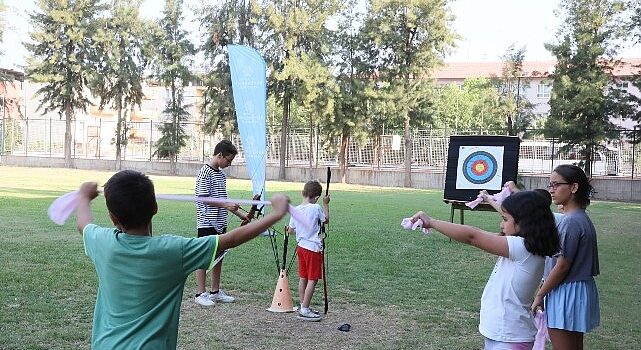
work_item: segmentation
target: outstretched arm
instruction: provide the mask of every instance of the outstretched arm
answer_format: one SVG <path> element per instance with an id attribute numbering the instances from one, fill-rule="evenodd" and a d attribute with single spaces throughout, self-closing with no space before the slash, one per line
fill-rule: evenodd
<path id="1" fill-rule="evenodd" d="M 257 236 L 276 223 L 287 213 L 289 205 L 289 198 L 284 195 L 276 195 L 271 198 L 272 205 L 272 209 L 270 213 L 259 220 L 254 221 L 246 225 L 236 228 L 225 234 L 219 236 L 218 253 L 230 248 L 238 246 L 248 241 Z"/>
<path id="2" fill-rule="evenodd" d="M 79 197 L 78 204 L 76 211 L 77 215 L 76 226 L 80 234 L 82 234 L 85 226 L 90 223 L 91 223 L 93 219 L 91 211 L 90 202 L 98 195 L 97 186 L 97 182 L 85 182 L 80 186 L 78 193 Z"/>
<path id="3" fill-rule="evenodd" d="M 323 199 L 323 209 L 325 217 L 325 221 L 322 223 L 325 224 L 329 223 L 329 207 L 330 197 L 328 193 Z"/>
<path id="4" fill-rule="evenodd" d="M 439 220 L 432 219 L 423 212 L 419 210 L 412 218 L 412 222 L 416 222 L 419 218 L 422 220 L 424 228 L 432 228 L 451 238 L 463 243 L 474 246 L 485 251 L 498 256 L 509 257 L 509 249 L 506 237 L 497 235 L 471 226 L 461 225 Z"/>

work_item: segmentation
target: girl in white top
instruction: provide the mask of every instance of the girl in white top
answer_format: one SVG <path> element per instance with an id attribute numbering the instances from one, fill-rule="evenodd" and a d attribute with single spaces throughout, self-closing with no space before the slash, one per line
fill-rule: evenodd
<path id="1" fill-rule="evenodd" d="M 418 212 L 412 217 L 412 221 L 422 220 L 424 228 L 432 228 L 455 240 L 474 246 L 499 257 L 484 290 L 481 301 L 479 332 L 485 337 L 485 350 L 506 349 L 532 349 L 537 330 L 530 309 L 535 293 L 543 275 L 545 256 L 551 256 L 559 250 L 559 240 L 554 219 L 549 205 L 542 196 L 531 191 L 524 191 L 512 195 L 503 202 L 501 208 L 502 220 L 500 225 L 501 231 L 499 235 L 473 227 L 432 219 L 423 212 Z"/>

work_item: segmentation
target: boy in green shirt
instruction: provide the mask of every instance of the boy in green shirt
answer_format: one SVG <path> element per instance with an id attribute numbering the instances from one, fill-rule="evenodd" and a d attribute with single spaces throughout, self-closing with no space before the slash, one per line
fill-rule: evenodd
<path id="1" fill-rule="evenodd" d="M 220 235 L 197 238 L 188 238 L 170 235 L 152 237 L 151 218 L 158 212 L 153 183 L 144 174 L 130 170 L 124 170 L 112 176 L 104 186 L 104 194 L 109 214 L 115 228 L 105 228 L 93 224 L 90 203 L 98 194 L 96 182 L 83 183 L 79 190 L 80 198 L 77 210 L 77 228 L 83 236 L 85 251 L 95 266 L 99 281 L 92 331 L 92 349 L 176 349 L 180 306 L 187 275 L 198 269 L 210 269 L 217 254 L 250 240 L 280 220 L 287 212 L 289 200 L 285 195 L 275 195 L 272 199 L 272 211 L 262 219 Z"/>

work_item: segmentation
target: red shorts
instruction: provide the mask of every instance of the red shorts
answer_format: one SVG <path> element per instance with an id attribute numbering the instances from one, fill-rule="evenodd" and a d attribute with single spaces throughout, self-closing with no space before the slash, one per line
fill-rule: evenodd
<path id="1" fill-rule="evenodd" d="M 321 252 L 316 252 L 297 246 L 298 266 L 299 277 L 309 280 L 318 280 L 322 279 L 322 273 L 323 257 Z"/>

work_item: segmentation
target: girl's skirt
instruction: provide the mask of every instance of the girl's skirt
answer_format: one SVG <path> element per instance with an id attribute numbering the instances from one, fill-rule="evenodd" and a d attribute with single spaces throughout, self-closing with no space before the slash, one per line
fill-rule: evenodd
<path id="1" fill-rule="evenodd" d="M 587 333 L 600 324 L 600 314 L 598 293 L 594 279 L 569 282 L 560 284 L 547 295 L 544 302 L 544 306 L 547 317 L 547 322 L 548 328 Z"/>

